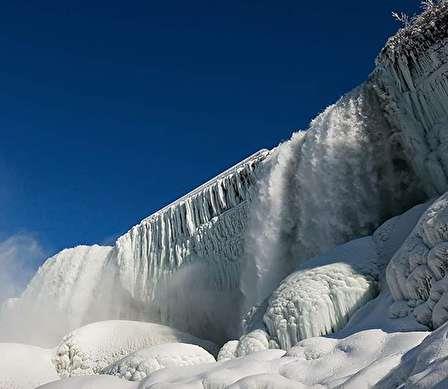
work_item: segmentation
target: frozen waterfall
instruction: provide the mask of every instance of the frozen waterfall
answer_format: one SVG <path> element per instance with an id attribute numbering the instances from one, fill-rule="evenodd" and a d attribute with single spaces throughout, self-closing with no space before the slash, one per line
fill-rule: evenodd
<path id="1" fill-rule="evenodd" d="M 370 83 L 366 83 L 349 93 L 314 119 L 307 131 L 295 133 L 290 140 L 277 147 L 273 152 L 264 176 L 258 183 L 258 191 L 249 214 L 247 241 L 245 253 L 246 261 L 241 281 L 246 300 L 245 309 L 261 304 L 279 283 L 285 277 L 305 260 L 348 240 L 371 233 L 381 222 L 398 210 L 404 210 L 420 196 L 414 174 L 397 141 L 396 134 L 385 119 L 379 100 Z"/>
<path id="2" fill-rule="evenodd" d="M 105 319 L 155 320 L 201 336 L 207 336 L 218 342 L 239 336 L 241 312 L 263 304 L 284 278 L 294 270 L 306 268 L 307 260 L 349 240 L 370 234 L 381 222 L 432 196 L 448 189 L 447 129 L 448 121 L 448 40 L 445 26 L 448 22 L 448 4 L 438 5 L 436 18 L 430 11 L 390 40 L 377 59 L 376 68 L 367 81 L 319 114 L 306 131 L 300 131 L 272 151 L 262 150 L 144 220 L 118 239 L 114 247 L 79 247 L 56 255 L 44 264 L 21 297 L 8 301 L 0 312 L 0 319 L 17 315 L 32 302 L 37 310 L 44 308 L 64 317 L 58 324 L 63 332 L 92 320 Z M 71 285 L 75 293 L 69 297 L 66 285 Z"/>

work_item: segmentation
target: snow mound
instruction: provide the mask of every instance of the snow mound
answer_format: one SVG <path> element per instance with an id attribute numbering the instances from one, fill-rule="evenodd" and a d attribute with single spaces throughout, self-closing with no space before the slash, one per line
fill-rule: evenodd
<path id="1" fill-rule="evenodd" d="M 180 343 L 170 343 L 168 344 L 162 344 L 139 350 L 116 362 L 101 371 L 104 374 L 113 375 L 131 381 L 140 381 L 156 371 L 164 368 L 196 365 L 204 363 L 209 363 L 216 362 L 214 357 L 204 349 L 196 345 Z"/>
<path id="2" fill-rule="evenodd" d="M 59 379 L 55 369 L 51 361 L 51 350 L 49 350 L 38 347 L 28 345 L 11 343 L 0 343 L 0 389 L 33 389 L 40 385 Z"/>
<path id="3" fill-rule="evenodd" d="M 95 374 L 99 374 L 106 367 L 128 355 L 138 350 L 159 344 L 179 342 L 196 344 L 212 352 L 215 352 L 215 345 L 210 342 L 197 338 L 189 334 L 159 324 L 131 321 L 118 320 L 114 321 L 106 321 L 89 324 L 66 335 L 56 349 L 56 354 L 53 361 L 60 376 L 64 377 Z"/>
<path id="4" fill-rule="evenodd" d="M 366 330 L 340 340 L 325 338 L 312 338 L 301 341 L 298 345 L 289 350 L 285 357 L 294 357 L 293 361 L 282 368 L 279 373 L 287 378 L 310 386 L 317 385 L 324 385 L 331 387 L 343 384 L 343 388 L 358 389 L 372 387 L 394 367 L 400 363 L 400 356 L 417 345 L 427 336 L 426 332 L 392 333 L 388 334 L 380 330 Z"/>
<path id="5" fill-rule="evenodd" d="M 404 243 L 391 260 L 387 268 L 387 281 L 391 292 L 396 302 L 390 308 L 390 316 L 395 317 L 403 317 L 412 312 L 419 322 L 431 328 L 437 328 L 448 320 L 448 273 L 448 193 L 439 198 L 429 207 Z"/>
<path id="6" fill-rule="evenodd" d="M 272 349 L 278 349 L 279 347 L 275 339 L 272 339 L 268 333 L 262 329 L 258 329 L 241 336 L 239 340 L 232 340 L 223 345 L 218 355 L 218 361 L 223 361 L 246 356 L 261 351 Z"/>
<path id="7" fill-rule="evenodd" d="M 318 337 L 304 340 L 287 352 L 280 350 L 270 350 L 257 352 L 244 357 L 210 364 L 177 369 L 166 369 L 158 371 L 141 383 L 140 389 L 180 388 L 185 389 L 216 389 L 220 388 L 243 389 L 270 389 L 313 388 L 326 387 L 333 388 L 343 384 L 344 388 L 355 389 L 367 388 L 374 385 L 399 364 L 401 356 L 419 344 L 429 334 L 424 332 L 392 333 L 388 334 L 380 330 L 370 330 L 361 332 L 341 340 Z"/>
<path id="8" fill-rule="evenodd" d="M 343 326 L 354 312 L 377 294 L 377 286 L 373 278 L 359 273 L 346 263 L 335 263 L 314 268 L 297 271 L 284 280 L 271 297 L 264 317 L 264 321 L 271 335 L 277 339 L 281 348 L 288 349 L 302 339 L 331 333 Z"/>
<path id="9" fill-rule="evenodd" d="M 386 381 L 396 371 L 400 372 L 404 365 L 404 375 L 411 374 L 413 368 L 418 375 L 420 368 L 428 365 L 431 355 L 440 356 L 442 361 L 446 348 L 443 344 L 446 331 L 433 341 L 429 337 L 421 343 L 429 333 L 423 332 L 387 333 L 380 330 L 369 330 L 360 332 L 341 340 L 318 337 L 304 340 L 287 352 L 280 350 L 270 350 L 257 352 L 240 358 L 212 363 L 205 363 L 192 366 L 183 366 L 169 367 L 156 371 L 139 383 L 132 384 L 124 380 L 108 380 L 103 376 L 75 377 L 45 385 L 41 389 L 112 389 L 172 389 L 269 389 L 334 388 L 342 386 L 347 389 L 365 389 Z M 419 365 L 415 359 L 418 355 L 420 359 Z M 442 351 L 436 351 L 442 346 Z M 406 362 L 406 357 L 412 362 Z M 429 349 L 432 344 L 434 350 Z M 383 386 L 389 388 L 396 386 Z"/>
<path id="10" fill-rule="evenodd" d="M 155 389 L 170 388 L 193 389 L 215 389 L 226 388 L 235 383 L 239 380 L 250 376 L 269 373 L 273 373 L 278 371 L 277 366 L 287 362 L 280 358 L 286 353 L 281 350 L 269 350 L 252 354 L 245 357 L 217 363 L 179 368 L 170 368 L 161 370 L 154 373 L 140 384 L 139 389 Z"/>

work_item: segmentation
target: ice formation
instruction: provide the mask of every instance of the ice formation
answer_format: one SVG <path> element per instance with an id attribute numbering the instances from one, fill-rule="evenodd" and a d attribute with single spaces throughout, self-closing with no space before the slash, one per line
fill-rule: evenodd
<path id="1" fill-rule="evenodd" d="M 193 336 L 162 325 L 151 323 L 119 320 L 92 323 L 75 330 L 64 337 L 57 347 L 53 360 L 56 370 L 61 377 L 77 376 L 81 375 L 98 374 L 111 364 L 136 351 L 150 346 L 167 343 L 180 342 L 195 344 L 201 346 L 214 353 L 216 352 L 216 347 L 213 343 L 199 339 Z"/>
<path id="2" fill-rule="evenodd" d="M 208 352 L 202 348 L 196 345 L 180 343 L 166 343 L 141 349 L 125 357 L 102 370 L 102 374 L 114 375 L 131 381 L 140 381 L 144 379 L 152 373 L 163 368 L 167 368 L 196 365 L 216 362 L 215 358 Z"/>
<path id="3" fill-rule="evenodd" d="M 387 281 L 392 294 L 396 301 L 391 308 L 390 314 L 397 317 L 406 316 L 412 311 L 418 321 L 432 328 L 437 328 L 448 320 L 447 310 L 448 306 L 447 294 L 448 288 L 448 193 L 439 198 L 429 207 L 403 245 L 393 257 L 387 269 Z"/>
<path id="4" fill-rule="evenodd" d="M 264 319 L 270 334 L 277 339 L 281 348 L 288 349 L 302 339 L 331 333 L 343 326 L 354 312 L 377 294 L 377 287 L 374 279 L 363 275 L 353 270 L 350 266 L 343 263 L 336 263 L 294 273 L 287 278 L 273 294 L 270 300 Z"/>
<path id="5" fill-rule="evenodd" d="M 349 93 L 314 119 L 306 132 L 300 132 L 274 150 L 268 164 L 264 178 L 259 181 L 258 194 L 250 211 L 246 253 L 247 259 L 242 276 L 242 289 L 246 297 L 245 309 L 260 304 L 272 291 L 279 282 L 302 262 L 348 240 L 371 233 L 388 216 L 399 213 L 421 196 L 414 174 L 397 140 L 397 134 L 384 117 L 383 110 L 373 84 L 369 81 Z"/>
<path id="6" fill-rule="evenodd" d="M 20 299 L 12 300 L 5 304 L 0 319 L 6 322 L 11 329 L 20 328 L 18 340 L 49 345 L 70 330 L 92 321 L 104 319 L 121 319 L 158 321 L 201 335 L 208 335 L 217 340 L 226 339 L 238 325 L 239 310 L 234 308 L 234 301 L 239 298 L 239 271 L 244 245 L 244 231 L 246 224 L 248 204 L 260 169 L 270 152 L 261 150 L 183 197 L 147 218 L 118 239 L 114 247 L 82 246 L 63 251 L 51 258 L 41 267 Z M 52 310 L 48 315 L 41 315 L 45 325 L 26 330 L 26 323 L 21 325 L 21 317 L 31 309 L 38 311 Z M 40 330 L 51 326 L 51 322 L 44 321 L 49 316 L 59 317 L 57 328 L 51 328 L 51 334 L 43 334 Z M 25 332 L 37 332 L 35 339 L 23 338 Z M 189 288 L 190 294 L 178 293 L 180 288 Z"/>
<path id="7" fill-rule="evenodd" d="M 387 310 L 391 303 L 387 286 L 383 281 L 385 268 L 392 256 L 400 247 L 431 203 L 426 203 L 412 208 L 406 212 L 387 221 L 370 236 L 358 239 L 339 246 L 302 264 L 298 270 L 287 277 L 272 294 L 265 304 L 258 308 L 263 314 L 256 312 L 247 318 L 246 327 L 248 333 L 242 336 L 236 344 L 230 342 L 228 346 L 219 353 L 226 359 L 244 355 L 257 350 L 280 347 L 287 350 L 303 339 L 332 333 L 342 328 L 357 310 L 382 290 L 381 298 L 389 301 L 381 308 Z M 259 340 L 258 347 L 247 348 L 242 345 L 254 337 Z M 242 348 L 248 351 L 240 355 L 235 351 Z M 229 347 L 233 344 L 233 355 Z"/>
<path id="8" fill-rule="evenodd" d="M 377 65 L 372 76 L 377 91 L 387 114 L 387 119 L 399 134 L 400 141 L 428 195 L 443 194 L 448 188 L 448 140 L 447 136 L 448 116 L 448 36 L 446 27 L 448 22 L 448 3 L 444 1 L 433 7 L 419 17 L 409 26 L 401 30 L 389 40 L 377 60 Z"/>

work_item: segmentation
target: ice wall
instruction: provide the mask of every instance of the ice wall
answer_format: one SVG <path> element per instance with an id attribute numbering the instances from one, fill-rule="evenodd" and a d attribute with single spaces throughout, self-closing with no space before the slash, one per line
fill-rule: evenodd
<path id="1" fill-rule="evenodd" d="M 414 20 L 412 24 L 401 30 L 389 40 L 377 59 L 377 66 L 371 77 L 391 125 L 397 130 L 401 143 L 428 195 L 433 196 L 442 193 L 448 189 L 448 32 L 447 28 L 448 18 L 448 2 L 442 2 L 438 5 L 434 6 Z"/>
<path id="2" fill-rule="evenodd" d="M 234 303 L 240 299 L 238 288 L 241 261 L 243 256 L 247 210 L 259 172 L 269 154 L 268 150 L 261 150 L 144 220 L 118 239 L 114 247 L 82 246 L 63 251 L 45 262 L 20 298 L 9 300 L 0 313 L 0 328 L 11 327 L 17 334 L 36 333 L 37 344 L 46 345 L 63 334 L 83 324 L 102 319 L 124 319 L 158 321 L 204 336 L 208 334 L 219 341 L 227 338 L 236 327 L 228 323 L 237 323 L 239 312 Z M 26 317 L 42 316 L 42 326 L 31 326 L 26 320 L 23 325 L 11 324 L 20 322 L 24 312 L 30 312 Z M 14 339 L 33 343 L 34 339 L 20 337 Z M 11 338 L 0 331 L 1 336 Z"/>
<path id="3" fill-rule="evenodd" d="M 246 203 L 249 198 L 249 192 L 255 181 L 255 167 L 269 154 L 266 149 L 256 154 L 180 199 L 147 218 L 118 239 L 114 251 L 119 269 L 120 279 L 134 298 L 145 302 L 154 297 L 154 291 L 158 283 L 164 276 L 193 261 L 204 260 L 238 261 L 242 251 L 241 239 L 246 217 Z"/>
<path id="4" fill-rule="evenodd" d="M 268 150 L 262 150 L 180 199 L 147 218 L 117 240 L 113 255 L 116 259 L 118 282 L 129 294 L 133 300 L 151 307 L 150 317 L 155 315 L 162 321 L 203 336 L 205 332 L 213 332 L 220 337 L 228 336 L 226 332 L 231 330 L 232 315 L 239 312 L 225 305 L 233 305 L 238 296 L 239 270 L 244 246 L 243 242 L 247 216 L 247 209 L 260 166 L 269 154 Z M 228 323 L 220 322 L 219 318 Z"/>

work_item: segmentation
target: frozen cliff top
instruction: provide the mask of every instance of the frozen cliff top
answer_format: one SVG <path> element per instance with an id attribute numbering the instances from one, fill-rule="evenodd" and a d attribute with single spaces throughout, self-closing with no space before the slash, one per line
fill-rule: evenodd
<path id="1" fill-rule="evenodd" d="M 399 30 L 400 31 L 389 39 L 377 58 L 377 64 L 382 62 L 386 58 L 393 58 L 396 54 L 405 55 L 411 51 L 415 54 L 421 52 L 448 37 L 448 31 L 446 27 L 448 22 L 448 1 L 441 0 L 438 4 L 429 5 L 425 11 L 417 16 L 412 17 L 407 25 Z"/>
<path id="2" fill-rule="evenodd" d="M 266 158 L 270 153 L 270 151 L 266 149 L 261 149 L 255 153 L 231 167 L 184 195 L 180 198 L 170 203 L 146 218 L 141 222 L 146 222 L 156 218 L 163 213 L 169 209 L 177 206 L 186 200 L 190 198 L 194 197 L 204 191 L 209 187 L 217 183 L 218 181 L 223 179 L 238 172 L 245 170 L 247 168 L 257 164 Z"/>

